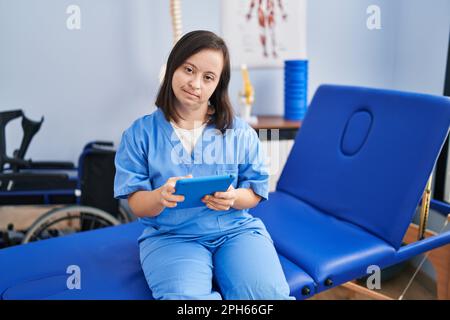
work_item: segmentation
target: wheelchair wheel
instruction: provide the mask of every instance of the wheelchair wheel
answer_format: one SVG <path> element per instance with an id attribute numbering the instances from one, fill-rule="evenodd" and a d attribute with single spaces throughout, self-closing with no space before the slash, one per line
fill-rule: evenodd
<path id="1" fill-rule="evenodd" d="M 22 244 L 52 238 L 63 236 L 71 234 L 110 226 L 119 225 L 121 222 L 105 211 L 92 207 L 76 205 L 53 209 L 43 215 L 36 220 L 27 231 L 23 239 Z"/>

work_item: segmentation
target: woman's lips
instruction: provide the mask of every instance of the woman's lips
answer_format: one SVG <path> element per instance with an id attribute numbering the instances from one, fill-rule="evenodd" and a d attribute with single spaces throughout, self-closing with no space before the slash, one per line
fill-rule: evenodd
<path id="1" fill-rule="evenodd" d="M 184 92 L 191 96 L 196 97 L 194 98 L 199 98 L 199 96 L 193 93 L 186 90 L 182 89 Z"/>

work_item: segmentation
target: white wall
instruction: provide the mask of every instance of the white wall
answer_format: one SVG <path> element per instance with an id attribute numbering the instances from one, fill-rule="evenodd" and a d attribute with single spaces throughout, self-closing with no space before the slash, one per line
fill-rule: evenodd
<path id="1" fill-rule="evenodd" d="M 172 39 L 168 0 L 95 0 L 44 0 L 38 1 L 16 0 L 0 0 L 0 110 L 23 108 L 28 117 L 36 120 L 45 115 L 44 125 L 33 141 L 27 156 L 34 159 L 69 160 L 76 161 L 85 142 L 96 139 L 119 141 L 121 133 L 137 117 L 153 111 L 160 67 L 165 62 L 172 45 Z M 442 85 L 450 17 L 449 2 L 445 0 L 428 1 L 424 0 L 316 0 L 308 2 L 308 32 L 307 41 L 310 64 L 309 83 L 309 99 L 321 83 L 349 84 L 387 88 L 397 88 L 438 93 Z M 259 69 L 249 72 L 256 91 L 255 114 L 283 114 L 283 71 L 279 69 Z M 182 0 L 184 31 L 208 29 L 221 34 L 220 0 Z M 371 31 L 366 28 L 366 7 L 372 4 L 380 5 L 382 15 L 382 30 Z M 66 28 L 66 9 L 72 3 L 81 7 L 82 30 L 70 31 Z M 21 141 L 19 122 L 8 127 L 9 154 Z M 241 84 L 240 71 L 233 71 L 229 94 L 236 105 Z"/>
<path id="2" fill-rule="evenodd" d="M 415 0 L 397 0 L 397 30 L 395 52 L 394 79 L 393 88 L 403 90 L 442 95 L 444 87 L 445 73 L 450 27 L 450 1 L 446 0 L 435 0 L 431 1 Z"/>

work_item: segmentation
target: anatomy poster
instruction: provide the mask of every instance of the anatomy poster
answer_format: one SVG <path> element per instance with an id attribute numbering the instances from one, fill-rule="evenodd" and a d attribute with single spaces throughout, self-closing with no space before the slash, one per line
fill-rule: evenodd
<path id="1" fill-rule="evenodd" d="M 298 59 L 306 59 L 306 0 L 222 0 L 222 34 L 229 47 L 231 57 L 232 67 L 236 68 L 246 63 L 248 67 L 283 67 L 283 60 Z"/>

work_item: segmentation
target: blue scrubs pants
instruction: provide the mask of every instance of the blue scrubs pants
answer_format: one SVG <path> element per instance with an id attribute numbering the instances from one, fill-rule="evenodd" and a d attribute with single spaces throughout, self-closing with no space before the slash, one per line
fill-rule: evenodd
<path id="1" fill-rule="evenodd" d="M 290 290 L 285 278 L 278 256 L 273 246 L 272 240 L 255 229 L 248 229 L 224 235 L 203 237 L 192 239 L 170 238 L 165 239 L 161 234 L 158 239 L 150 238 L 145 240 L 140 243 L 141 264 L 147 281 L 155 299 L 201 299 L 205 300 L 234 299 L 276 300 L 281 299 L 295 299 L 289 295 Z"/>

